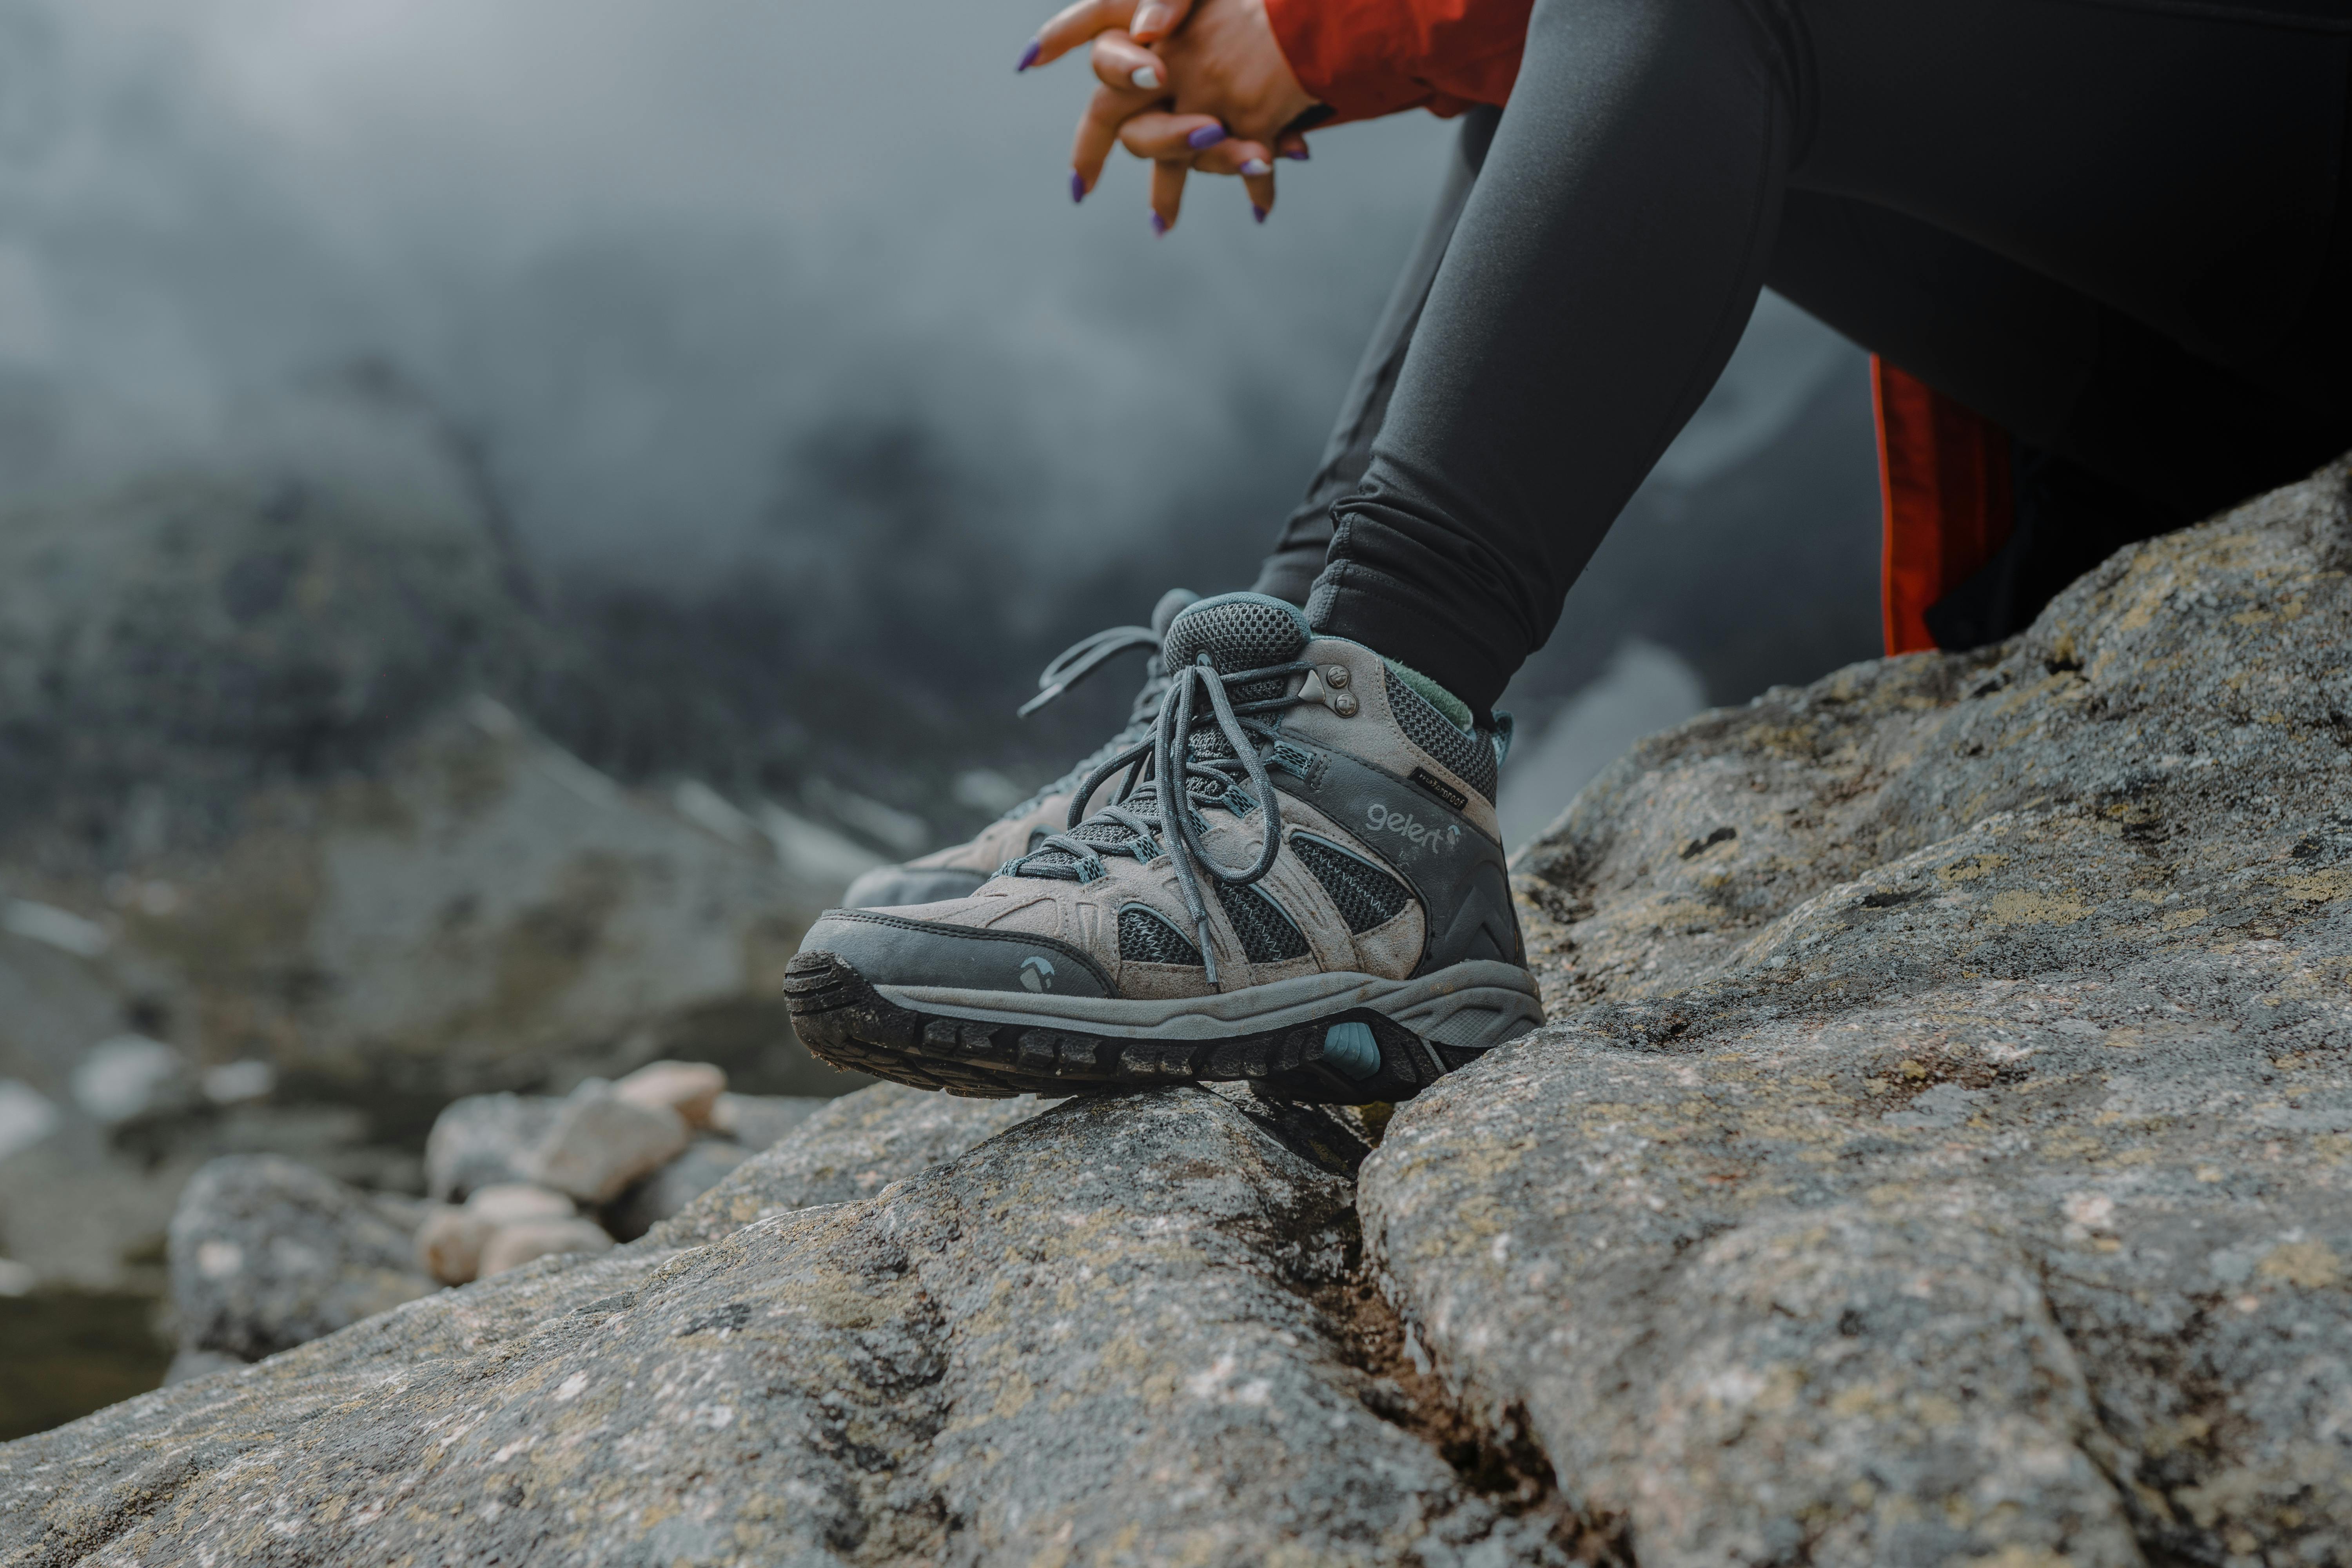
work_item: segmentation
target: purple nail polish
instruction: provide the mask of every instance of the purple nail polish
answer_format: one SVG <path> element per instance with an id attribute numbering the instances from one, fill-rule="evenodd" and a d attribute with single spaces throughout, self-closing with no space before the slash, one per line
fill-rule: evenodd
<path id="1" fill-rule="evenodd" d="M 1082 203 L 1087 194 L 1087 185 L 1083 174 L 1075 170 L 1071 172 L 1069 184 L 1071 198 L 1074 204 Z"/>
<path id="2" fill-rule="evenodd" d="M 1309 160 L 1310 153 L 1305 145 L 1301 144 L 1295 148 L 1284 151 L 1278 155 L 1292 161 L 1305 162 Z"/>
<path id="3" fill-rule="evenodd" d="M 1252 209 L 1256 223 L 1263 225 L 1268 215 L 1267 208 L 1253 203 Z"/>
<path id="4" fill-rule="evenodd" d="M 1026 46 L 1016 66 L 1016 75 L 1024 72 L 1035 64 L 1042 51 L 1042 40 L 1033 38 Z"/>
<path id="5" fill-rule="evenodd" d="M 1188 146 L 1196 151 L 1204 150 L 1221 142 L 1227 138 L 1227 132 L 1221 126 L 1206 126 L 1191 132 L 1186 139 Z"/>
<path id="6" fill-rule="evenodd" d="M 1169 226 L 1166 220 L 1155 211 L 1150 216 L 1150 225 L 1155 236 L 1164 236 L 1168 231 Z"/>

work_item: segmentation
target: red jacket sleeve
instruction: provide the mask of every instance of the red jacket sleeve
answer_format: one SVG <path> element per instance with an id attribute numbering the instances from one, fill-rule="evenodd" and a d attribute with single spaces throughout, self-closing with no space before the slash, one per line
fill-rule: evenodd
<path id="1" fill-rule="evenodd" d="M 1369 119 L 1421 106 L 1441 115 L 1454 115 L 1475 104 L 1506 103 L 1520 62 L 1533 0 L 1267 0 L 1269 19 L 1286 60 L 1304 88 L 1335 110 L 1337 121 Z"/>

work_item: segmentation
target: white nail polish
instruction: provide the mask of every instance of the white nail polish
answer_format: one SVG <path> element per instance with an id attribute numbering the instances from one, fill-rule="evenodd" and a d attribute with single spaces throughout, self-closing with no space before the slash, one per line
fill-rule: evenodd
<path id="1" fill-rule="evenodd" d="M 1241 174 L 1245 176 L 1261 176 L 1272 173 L 1271 164 L 1264 159 L 1251 158 L 1241 166 Z"/>
<path id="2" fill-rule="evenodd" d="M 1152 68 L 1147 66 L 1136 68 L 1131 75 L 1131 81 L 1136 88 L 1146 90 L 1158 90 L 1161 85 L 1160 78 Z"/>

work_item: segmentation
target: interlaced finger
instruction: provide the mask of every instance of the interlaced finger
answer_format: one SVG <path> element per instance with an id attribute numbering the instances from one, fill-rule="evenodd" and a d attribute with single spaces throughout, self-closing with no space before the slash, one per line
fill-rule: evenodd
<path id="1" fill-rule="evenodd" d="M 1118 128 L 1118 142 L 1132 153 L 1140 158 L 1192 163 L 1197 154 L 1206 152 L 1229 140 L 1223 125 L 1212 116 L 1193 114 L 1179 114 L 1150 107 L 1129 115 Z"/>
<path id="2" fill-rule="evenodd" d="M 1169 79 L 1165 65 L 1157 55 L 1135 43 L 1124 30 L 1111 30 L 1096 38 L 1090 56 L 1095 74 L 1104 85 L 1117 90 L 1164 91 Z"/>
<path id="3" fill-rule="evenodd" d="M 1074 197 L 1081 197 L 1095 187 L 1112 148 L 1119 142 L 1122 126 L 1132 118 L 1150 110 L 1157 96 L 1134 89 L 1123 90 L 1100 86 L 1093 93 L 1076 128 L 1072 154 Z"/>
<path id="4" fill-rule="evenodd" d="M 1156 233 L 1163 235 L 1174 226 L 1181 208 L 1182 194 L 1190 165 L 1184 161 L 1166 160 L 1153 163 L 1150 196 L 1152 226 Z"/>

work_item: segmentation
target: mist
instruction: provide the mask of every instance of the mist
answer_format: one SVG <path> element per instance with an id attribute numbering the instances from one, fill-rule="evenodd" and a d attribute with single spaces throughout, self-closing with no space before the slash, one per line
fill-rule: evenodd
<path id="1" fill-rule="evenodd" d="M 1016 79 L 1010 64 L 1043 12 L 1013 0 L 877 9 L 719 0 L 660 6 L 598 0 L 0 0 L 0 500 L 98 491 L 137 475 L 188 469 L 288 476 L 478 510 L 511 540 L 541 594 L 616 646 L 615 662 L 711 687 L 730 724 L 779 736 L 757 769 L 804 772 L 826 682 L 888 690 L 877 727 L 935 721 L 981 762 L 1034 768 L 1092 738 L 1126 696 L 1106 688 L 1020 730 L 1001 721 L 1039 661 L 1069 637 L 1142 615 L 1164 585 L 1239 586 L 1306 479 L 1369 329 L 1434 194 L 1452 128 L 1420 114 L 1322 133 L 1260 228 L 1234 181 L 1197 180 L 1173 235 L 1150 233 L 1142 165 L 1122 156 L 1083 206 L 1066 198 L 1066 140 L 1087 80 L 1079 61 Z M 1715 601 L 1754 607 L 1746 571 L 1692 571 L 1692 529 L 1835 542 L 1841 564 L 1868 523 L 1848 497 L 1867 462 L 1855 353 L 1771 300 L 1729 377 L 1664 463 L 1571 604 L 1567 634 L 1521 686 L 1554 708 L 1635 635 L 1697 659 L 1718 701 L 1858 654 L 1868 605 L 1794 650 L 1706 664 Z M 1690 500 L 1768 460 L 1834 384 L 1840 465 L 1785 476 L 1727 510 Z M 569 738 L 622 770 L 724 766 L 696 736 L 601 720 Z M 848 750 L 880 759 L 864 786 L 905 799 L 908 748 L 861 732 Z M 1800 598 L 1867 597 L 1861 558 Z M 836 744 L 823 765 L 860 772 Z"/>
<path id="2" fill-rule="evenodd" d="M 315 458 L 316 382 L 356 360 L 386 360 L 490 447 L 532 549 L 682 584 L 755 552 L 807 571 L 831 477 L 862 447 L 921 455 L 969 522 L 1045 588 L 1085 575 L 1196 497 L 1241 502 L 1236 467 L 1296 482 L 1433 185 L 1444 128 L 1407 120 L 1350 132 L 1286 180 L 1277 222 L 1256 230 L 1234 182 L 1202 182 L 1177 234 L 1156 241 L 1146 227 L 1140 166 L 1124 160 L 1086 207 L 1071 207 L 1062 172 L 1080 67 L 1015 80 L 1008 64 L 1038 17 L 1027 4 L 856 8 L 787 5 L 292 0 L 14 0 L 0 11 L 9 59 L 0 263 L 0 367 L 8 386 L 7 487 L 57 489 L 161 461 Z"/>

